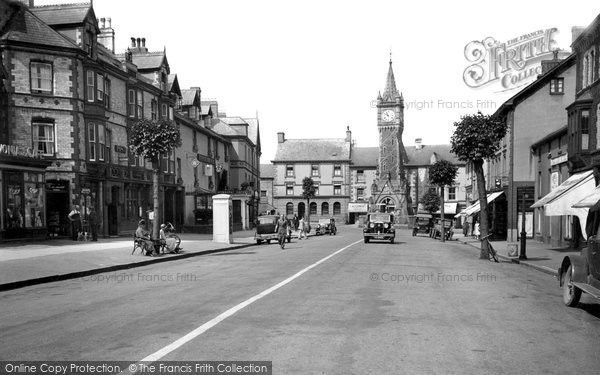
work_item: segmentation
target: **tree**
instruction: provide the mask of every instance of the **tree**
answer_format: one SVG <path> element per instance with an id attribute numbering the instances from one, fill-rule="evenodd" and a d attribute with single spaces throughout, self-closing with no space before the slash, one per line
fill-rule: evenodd
<path id="1" fill-rule="evenodd" d="M 481 236 L 484 237 L 488 235 L 488 221 L 487 194 L 485 186 L 485 179 L 483 171 L 483 162 L 487 159 L 496 159 L 496 154 L 500 148 L 500 142 L 507 132 L 507 127 L 506 122 L 494 116 L 484 115 L 479 110 L 476 114 L 461 116 L 461 122 L 454 122 L 455 130 L 451 138 L 451 150 L 460 160 L 471 164 L 476 175 L 480 206 L 480 228 Z M 488 254 L 489 252 L 487 240 L 482 245 L 480 256 L 481 259 L 489 259 Z"/>
<path id="2" fill-rule="evenodd" d="M 428 192 L 422 196 L 420 202 L 423 206 L 424 209 L 430 213 L 436 212 L 436 211 L 440 209 L 440 199 L 439 195 L 434 192 Z"/>
<path id="3" fill-rule="evenodd" d="M 159 220 L 158 213 L 159 202 L 158 195 L 159 187 L 160 157 L 164 155 L 168 155 L 177 147 L 181 146 L 181 137 L 179 127 L 172 121 L 163 119 L 159 120 L 141 119 L 133 123 L 129 135 L 129 147 L 132 153 L 138 156 L 142 156 L 152 163 L 153 175 L 153 213 L 154 217 L 152 233 L 156 240 L 159 232 Z"/>
<path id="4" fill-rule="evenodd" d="M 303 180 L 303 190 L 302 194 L 303 198 L 307 200 L 307 208 L 306 212 L 308 212 L 307 218 L 306 222 L 310 222 L 310 200 L 315 197 L 316 188 L 315 188 L 313 179 L 309 177 L 305 177 Z"/>
<path id="5" fill-rule="evenodd" d="M 445 243 L 445 227 L 443 222 L 444 216 L 444 204 L 445 186 L 449 186 L 453 184 L 455 179 L 456 179 L 458 168 L 448 161 L 444 160 L 440 160 L 433 164 L 429 169 L 429 181 L 433 184 L 439 186 L 441 191 L 440 196 L 440 208 L 442 221 L 441 230 L 441 241 Z"/>

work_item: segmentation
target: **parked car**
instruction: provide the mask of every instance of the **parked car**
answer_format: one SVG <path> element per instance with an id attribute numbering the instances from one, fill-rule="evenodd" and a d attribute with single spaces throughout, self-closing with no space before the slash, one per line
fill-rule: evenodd
<path id="1" fill-rule="evenodd" d="M 432 217 L 434 217 L 430 214 L 426 214 L 420 213 L 415 215 L 415 222 L 414 222 L 412 235 L 415 236 L 420 233 L 424 233 L 429 235 L 433 225 Z"/>
<path id="2" fill-rule="evenodd" d="M 368 243 L 372 240 L 389 240 L 390 243 L 394 243 L 395 237 L 395 229 L 393 225 L 394 221 L 394 215 L 389 213 L 370 213 L 367 217 L 367 221 L 363 230 L 364 243 Z"/>
<path id="3" fill-rule="evenodd" d="M 255 237 L 257 244 L 261 244 L 266 241 L 269 245 L 272 240 L 277 242 L 278 238 L 278 232 L 277 223 L 280 218 L 276 215 L 266 215 L 257 217 L 257 221 Z M 288 231 L 286 238 L 287 242 L 291 242 L 291 231 Z"/>
<path id="4" fill-rule="evenodd" d="M 326 234 L 335 235 L 337 232 L 337 228 L 336 228 L 334 219 L 320 219 L 316 225 L 315 230 L 315 234 L 318 235 L 322 235 Z"/>
<path id="5" fill-rule="evenodd" d="M 577 305 L 583 292 L 590 294 L 596 298 L 600 298 L 600 225 L 598 225 L 598 218 L 592 228 L 596 229 L 595 233 L 588 233 L 588 237 L 587 246 L 582 249 L 579 254 L 566 256 L 558 269 L 558 274 L 559 284 L 563 289 L 563 301 L 566 306 L 573 307 Z"/>
<path id="6" fill-rule="evenodd" d="M 439 237 L 441 237 L 441 226 L 442 220 L 444 224 L 444 228 L 445 240 L 449 240 L 452 238 L 453 234 L 453 221 L 448 219 L 444 219 L 436 218 L 432 229 L 430 232 L 430 236 L 435 239 Z"/>

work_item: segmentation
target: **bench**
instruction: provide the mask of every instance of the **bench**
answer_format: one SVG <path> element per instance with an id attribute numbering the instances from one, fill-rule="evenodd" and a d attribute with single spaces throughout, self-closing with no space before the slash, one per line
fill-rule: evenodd
<path id="1" fill-rule="evenodd" d="M 131 254 L 133 255 L 135 252 L 137 248 L 139 248 L 141 252 L 142 255 L 144 255 L 144 252 L 148 252 L 146 248 L 145 250 L 147 238 L 145 238 L 137 237 L 135 233 L 134 232 L 133 239 L 133 249 Z M 160 240 L 150 240 L 153 242 L 155 251 L 160 254 L 162 252 L 164 253 L 166 246 L 166 244 Z"/>

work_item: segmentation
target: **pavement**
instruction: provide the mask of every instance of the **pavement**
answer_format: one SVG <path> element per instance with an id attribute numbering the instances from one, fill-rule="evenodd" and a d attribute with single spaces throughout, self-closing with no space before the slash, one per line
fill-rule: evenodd
<path id="1" fill-rule="evenodd" d="M 508 246 L 509 242 L 505 241 L 492 241 L 491 243 L 501 259 L 526 266 L 557 277 L 557 271 L 565 256 L 579 254 L 579 252 L 569 248 L 556 248 L 542 242 L 533 240 L 526 240 L 526 254 L 527 260 L 520 260 L 518 256 L 509 256 Z M 469 245 L 479 250 L 481 247 L 481 242 L 473 237 L 470 236 L 466 237 L 459 233 L 455 233 L 453 239 L 465 244 Z M 520 243 L 517 243 L 518 255 L 520 252 Z"/>
<path id="2" fill-rule="evenodd" d="M 139 248 L 132 256 L 133 243 L 131 237 L 103 238 L 96 242 L 76 242 L 66 239 L 53 239 L 35 242 L 0 243 L 0 291 L 19 288 L 27 286 L 138 267 L 211 253 L 233 250 L 255 245 L 254 230 L 233 232 L 233 244 L 213 243 L 211 234 L 181 234 L 183 251 L 178 254 L 162 254 L 156 257 L 141 256 Z M 539 271 L 556 276 L 558 268 L 564 256 L 579 253 L 566 248 L 553 248 L 541 242 L 531 240 L 527 242 L 527 261 L 508 256 L 508 241 L 494 241 L 492 244 L 502 259 L 534 268 Z M 472 237 L 466 237 L 456 232 L 452 239 L 479 250 L 481 242 Z"/>

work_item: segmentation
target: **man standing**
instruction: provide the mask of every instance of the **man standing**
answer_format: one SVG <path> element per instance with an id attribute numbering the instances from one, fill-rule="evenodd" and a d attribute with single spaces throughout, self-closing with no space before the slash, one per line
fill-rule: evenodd
<path id="1" fill-rule="evenodd" d="M 73 209 L 68 215 L 68 219 L 71 223 L 72 234 L 72 238 L 73 242 L 78 240 L 78 236 L 81 229 L 81 216 L 80 209 L 79 205 L 75 205 Z"/>
<path id="2" fill-rule="evenodd" d="M 285 241 L 290 224 L 289 223 L 284 214 L 281 214 L 280 218 L 277 223 L 278 237 L 281 248 L 283 249 L 285 245 Z"/>
<path id="3" fill-rule="evenodd" d="M 307 239 L 308 238 L 306 230 L 307 228 L 307 226 L 304 215 L 300 220 L 299 223 L 299 227 L 300 231 L 299 236 L 299 240 L 301 240 L 303 236 L 303 234 L 305 239 Z"/>
<path id="4" fill-rule="evenodd" d="M 91 205 L 88 217 L 89 224 L 92 237 L 92 241 L 97 241 L 97 226 L 98 222 L 97 213 L 94 207 L 92 206 Z"/>

